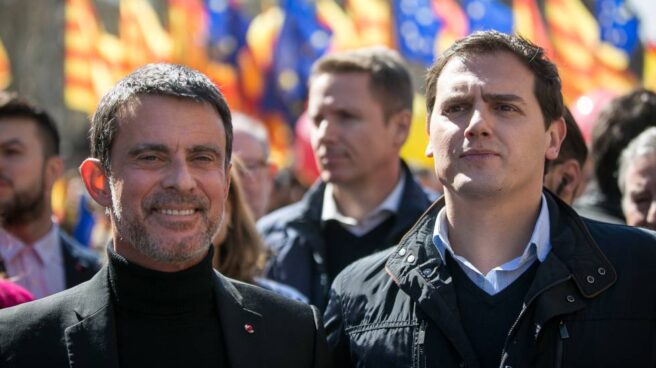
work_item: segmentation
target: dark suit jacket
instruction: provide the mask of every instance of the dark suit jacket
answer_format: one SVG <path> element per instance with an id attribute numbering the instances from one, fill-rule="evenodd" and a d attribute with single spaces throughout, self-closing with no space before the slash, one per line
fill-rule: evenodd
<path id="1" fill-rule="evenodd" d="M 117 347 L 113 305 L 108 284 L 108 271 L 105 266 L 91 280 L 69 290 L 35 301 L 0 311 L 0 367 L 118 367 Z M 215 272 L 214 289 L 220 321 L 223 331 L 225 349 L 231 366 L 236 368 L 265 367 L 330 367 L 321 317 L 316 308 L 280 297 L 258 287 L 227 279 Z M 246 332 L 247 324 L 252 326 L 253 333 Z"/>
<path id="2" fill-rule="evenodd" d="M 65 284 L 66 288 L 70 288 L 88 280 L 92 278 L 95 273 L 100 269 L 101 265 L 98 256 L 93 252 L 85 248 L 74 239 L 60 229 L 59 234 L 59 238 L 63 257 L 65 277 Z"/>

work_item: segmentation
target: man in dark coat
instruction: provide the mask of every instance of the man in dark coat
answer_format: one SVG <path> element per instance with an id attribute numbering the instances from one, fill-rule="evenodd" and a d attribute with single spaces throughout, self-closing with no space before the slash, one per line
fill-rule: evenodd
<path id="1" fill-rule="evenodd" d="M 212 269 L 211 240 L 221 222 L 228 191 L 232 136 L 231 117 L 226 100 L 207 77 L 186 67 L 166 64 L 152 64 L 140 68 L 121 81 L 103 97 L 93 118 L 91 130 L 91 157 L 81 164 L 80 173 L 90 196 L 108 210 L 114 239 L 108 249 L 108 264 L 92 280 L 59 294 L 0 312 L 0 365 L 4 367 L 146 367 L 319 367 L 328 365 L 323 327 L 316 308 L 279 297 L 256 287 L 229 280 Z"/>
<path id="2" fill-rule="evenodd" d="M 29 101 L 12 93 L 0 91 L 0 218 L 0 271 L 32 293 L 36 299 L 56 293 L 90 279 L 101 268 L 97 254 L 81 245 L 62 230 L 53 220 L 51 201 L 53 185 L 63 172 L 63 161 L 60 155 L 60 136 L 55 122 L 49 114 Z"/>
<path id="3" fill-rule="evenodd" d="M 656 363 L 656 288 L 651 281 L 656 277 L 656 234 L 644 230 L 582 219 L 574 210 L 542 187 L 545 161 L 556 159 L 566 132 L 560 83 L 556 67 L 544 57 L 543 50 L 524 39 L 491 31 L 475 33 L 453 44 L 427 73 L 428 132 L 437 175 L 444 186 L 445 195 L 427 211 L 391 253 L 379 253 L 352 264 L 335 279 L 324 319 L 337 367 L 653 367 Z"/>
<path id="4" fill-rule="evenodd" d="M 394 245 L 430 204 L 427 196 L 415 181 L 408 168 L 398 156 L 407 137 L 412 115 L 413 90 L 409 72 L 398 54 L 382 47 L 330 54 L 317 61 L 313 67 L 309 84 L 308 117 L 311 121 L 311 141 L 320 172 L 320 179 L 301 201 L 267 215 L 258 222 L 258 229 L 273 253 L 266 270 L 269 278 L 291 285 L 306 295 L 311 303 L 322 309 L 326 305 L 330 283 L 344 267 L 358 259 Z"/>

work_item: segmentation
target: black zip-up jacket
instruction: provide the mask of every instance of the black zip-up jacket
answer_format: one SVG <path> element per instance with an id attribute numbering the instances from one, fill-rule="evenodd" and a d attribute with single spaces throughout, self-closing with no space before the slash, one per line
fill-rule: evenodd
<path id="1" fill-rule="evenodd" d="M 272 212 L 258 221 L 257 226 L 272 254 L 267 264 L 266 277 L 293 287 L 308 297 L 309 302 L 323 311 L 327 303 L 330 287 L 330 283 L 325 262 L 325 243 L 322 237 L 321 218 L 325 183 L 319 181 L 307 192 L 301 201 Z M 414 179 L 408 167 L 402 162 L 402 174 L 407 176 L 398 213 L 395 216 L 394 224 L 385 242 L 379 249 L 394 246 L 429 206 L 431 202 L 427 194 Z"/>
<path id="2" fill-rule="evenodd" d="M 524 300 L 524 306 L 507 335 L 503 350 L 499 352 L 499 367 L 656 367 L 656 233 L 641 229 L 603 223 L 581 218 L 576 212 L 549 192 L 545 191 L 550 217 L 552 250 L 539 268 Z M 432 235 L 437 214 L 445 200 L 439 199 L 422 217 L 394 249 L 369 256 L 347 267 L 334 281 L 324 320 L 336 367 L 480 367 L 459 318 L 455 290 L 451 277 L 432 241 Z"/>

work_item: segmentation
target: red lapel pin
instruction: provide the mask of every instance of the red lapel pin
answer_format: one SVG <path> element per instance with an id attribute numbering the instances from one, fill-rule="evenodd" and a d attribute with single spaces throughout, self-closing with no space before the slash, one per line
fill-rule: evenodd
<path id="1" fill-rule="evenodd" d="M 250 334 L 253 334 L 255 332 L 254 327 L 250 324 L 245 324 L 244 327 L 245 331 Z"/>

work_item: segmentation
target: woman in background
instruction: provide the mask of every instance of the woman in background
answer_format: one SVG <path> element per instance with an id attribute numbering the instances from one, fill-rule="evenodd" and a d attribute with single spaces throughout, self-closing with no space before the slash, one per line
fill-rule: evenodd
<path id="1" fill-rule="evenodd" d="M 259 277 L 263 271 L 266 260 L 266 249 L 256 228 L 254 219 L 244 200 L 240 182 L 240 175 L 248 175 L 243 165 L 238 159 L 233 157 L 233 168 L 231 172 L 231 184 L 229 190 L 228 200 L 225 207 L 224 219 L 212 241 L 214 247 L 213 266 L 225 276 L 248 283 L 257 285 L 286 297 L 307 303 L 307 298 L 291 287 L 277 282 Z"/>

